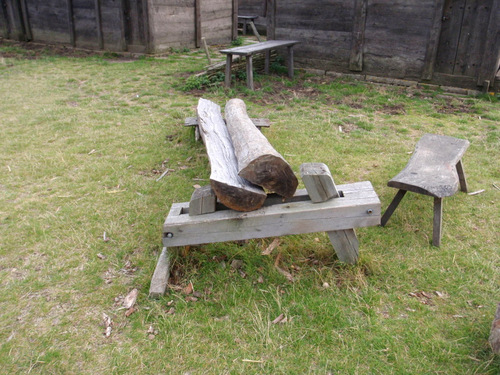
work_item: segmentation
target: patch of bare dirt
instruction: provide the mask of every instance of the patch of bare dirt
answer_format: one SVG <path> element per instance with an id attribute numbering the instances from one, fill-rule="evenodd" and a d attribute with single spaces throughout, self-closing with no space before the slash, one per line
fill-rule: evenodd
<path id="1" fill-rule="evenodd" d="M 439 113 L 447 114 L 464 113 L 470 113 L 474 111 L 472 107 L 472 105 L 464 103 L 447 103 L 443 104 L 440 104 L 435 106 L 436 111 Z"/>
<path id="2" fill-rule="evenodd" d="M 405 108 L 403 104 L 387 104 L 382 107 L 381 112 L 392 115 L 397 115 L 406 114 L 406 112 Z"/>

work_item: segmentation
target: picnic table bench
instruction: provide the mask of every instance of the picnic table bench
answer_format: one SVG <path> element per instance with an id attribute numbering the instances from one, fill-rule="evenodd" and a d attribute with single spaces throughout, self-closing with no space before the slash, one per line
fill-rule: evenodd
<path id="1" fill-rule="evenodd" d="M 388 182 L 388 186 L 399 189 L 396 195 L 381 219 L 381 225 L 385 226 L 403 198 L 407 191 L 434 197 L 433 241 L 433 245 L 439 247 L 441 242 L 442 224 L 443 198 L 454 195 L 460 186 L 461 191 L 467 192 L 467 184 L 462 162 L 462 158 L 469 145 L 469 141 L 448 136 L 432 134 L 425 134 L 418 142 L 412 155 L 405 168 L 396 176 Z"/>
<path id="2" fill-rule="evenodd" d="M 274 50 L 280 48 L 287 47 L 288 53 L 288 77 L 293 78 L 293 72 L 294 68 L 293 61 L 293 46 L 301 42 L 294 40 L 272 40 L 228 49 L 220 50 L 221 53 L 226 54 L 225 83 L 226 87 L 231 87 L 231 81 L 232 59 L 234 55 L 244 56 L 246 59 L 246 64 L 247 86 L 249 89 L 254 90 L 253 75 L 253 62 L 252 58 L 254 54 L 263 53 L 265 54 L 265 73 L 269 74 L 271 50 Z"/>

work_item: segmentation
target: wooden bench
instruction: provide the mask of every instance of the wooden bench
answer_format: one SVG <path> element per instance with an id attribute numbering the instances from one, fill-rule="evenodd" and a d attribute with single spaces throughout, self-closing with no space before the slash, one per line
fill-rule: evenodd
<path id="1" fill-rule="evenodd" d="M 395 197 L 382 217 L 381 225 L 385 226 L 403 198 L 407 191 L 427 195 L 434 197 L 433 246 L 440 246 L 442 229 L 442 221 L 443 199 L 456 193 L 459 186 L 463 192 L 467 192 L 467 184 L 462 162 L 462 158 L 469 145 L 469 141 L 452 137 L 432 134 L 425 134 L 419 141 L 406 167 L 396 176 L 388 182 L 388 186 L 399 189 Z"/>
<path id="2" fill-rule="evenodd" d="M 258 18 L 260 16 L 252 15 L 238 15 L 238 24 L 242 24 L 242 34 L 246 36 L 247 29 L 247 25 L 250 25 L 252 31 L 257 38 L 260 43 L 260 36 L 255 26 L 254 21 L 254 20 Z"/>
<path id="3" fill-rule="evenodd" d="M 293 72 L 294 68 L 293 63 L 293 46 L 299 43 L 299 41 L 293 40 L 272 40 L 270 41 L 262 42 L 246 46 L 237 47 L 228 49 L 220 50 L 221 53 L 226 54 L 225 83 L 226 87 L 231 87 L 231 81 L 232 61 L 233 55 L 245 56 L 246 60 L 246 64 L 247 86 L 249 89 L 254 90 L 253 76 L 253 68 L 252 55 L 259 53 L 265 53 L 265 73 L 269 75 L 270 61 L 270 55 L 271 51 L 280 48 L 287 47 L 288 53 L 288 76 L 293 79 Z"/>
<path id="4" fill-rule="evenodd" d="M 273 194 L 268 196 L 262 208 L 248 212 L 234 211 L 216 203 L 215 197 L 208 187 L 194 193 L 191 202 L 177 203 L 173 204 L 163 226 L 163 248 L 152 279 L 149 293 L 150 297 L 162 296 L 167 289 L 170 270 L 170 257 L 169 248 L 181 246 L 253 239 L 305 233 L 323 232 L 327 233 L 340 261 L 352 264 L 358 261 L 359 243 L 353 228 L 379 225 L 381 212 L 380 201 L 370 182 L 368 181 L 336 186 L 326 165 L 318 163 L 306 163 L 301 166 L 301 173 L 306 189 L 298 190 L 292 198 L 285 199 Z M 196 214 L 192 215 L 193 206 L 198 206 Z"/>

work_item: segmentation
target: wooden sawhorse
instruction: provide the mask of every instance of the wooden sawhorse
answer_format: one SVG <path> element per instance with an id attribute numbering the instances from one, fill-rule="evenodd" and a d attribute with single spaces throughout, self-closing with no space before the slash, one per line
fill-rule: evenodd
<path id="1" fill-rule="evenodd" d="M 327 232 L 340 261 L 353 264 L 357 262 L 359 243 L 353 228 L 379 225 L 381 212 L 380 200 L 369 181 L 335 186 L 327 167 L 320 163 L 308 163 L 301 166 L 301 175 L 307 189 L 298 190 L 292 198 L 286 200 L 276 195 L 269 195 L 262 208 L 248 212 L 239 212 L 218 206 L 214 213 L 202 206 L 201 211 L 210 212 L 193 216 L 189 214 L 194 205 L 189 202 L 173 204 L 163 226 L 163 249 L 158 261 L 151 283 L 149 297 L 163 296 L 167 288 L 170 269 L 169 251 L 171 247 L 271 237 L 286 235 L 320 232 Z M 193 196 L 197 195 L 197 205 L 206 206 L 209 201 L 215 206 L 215 197 L 206 196 L 201 199 L 195 190 Z"/>
<path id="2" fill-rule="evenodd" d="M 454 195 L 460 186 L 461 191 L 467 192 L 467 183 L 461 159 L 469 145 L 469 141 L 452 137 L 432 134 L 425 134 L 416 145 L 415 150 L 405 168 L 396 176 L 388 182 L 388 186 L 400 189 L 382 217 L 381 225 L 385 226 L 408 190 L 409 191 L 434 197 L 433 241 L 433 245 L 439 247 L 441 243 L 443 198 Z"/>

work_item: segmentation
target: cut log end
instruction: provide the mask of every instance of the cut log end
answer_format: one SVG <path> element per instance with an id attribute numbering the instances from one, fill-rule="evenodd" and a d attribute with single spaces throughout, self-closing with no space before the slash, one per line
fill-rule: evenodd
<path id="1" fill-rule="evenodd" d="M 281 158 L 274 155 L 261 155 L 239 172 L 239 176 L 244 178 L 256 185 L 261 186 L 269 192 L 273 192 L 287 198 L 293 196 L 298 186 L 298 181 L 289 164 Z"/>
<path id="2" fill-rule="evenodd" d="M 227 207 L 234 210 L 243 212 L 256 210 L 262 207 L 268 195 L 263 191 L 256 190 L 255 192 L 252 192 L 247 189 L 242 189 L 214 180 L 210 180 L 211 186 L 213 190 L 222 204 Z"/>

